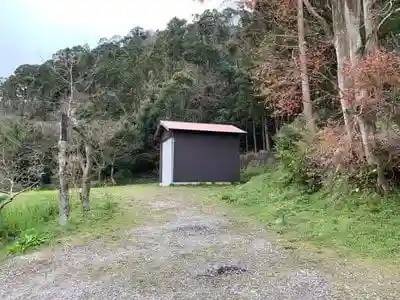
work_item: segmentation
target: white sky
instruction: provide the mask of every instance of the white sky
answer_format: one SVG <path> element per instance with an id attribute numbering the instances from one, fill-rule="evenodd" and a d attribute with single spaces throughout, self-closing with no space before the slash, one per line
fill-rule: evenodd
<path id="1" fill-rule="evenodd" d="M 92 46 L 96 45 L 100 38 L 126 34 L 137 25 L 147 29 L 163 29 L 168 21 L 175 16 L 191 20 L 193 14 L 199 13 L 208 8 L 222 8 L 224 0 L 206 0 L 204 4 L 191 0 L 99 0 L 0 0 L 0 77 L 10 75 L 18 65 L 26 63 L 38 63 L 48 58 L 59 49 L 75 45 L 87 43 Z"/>

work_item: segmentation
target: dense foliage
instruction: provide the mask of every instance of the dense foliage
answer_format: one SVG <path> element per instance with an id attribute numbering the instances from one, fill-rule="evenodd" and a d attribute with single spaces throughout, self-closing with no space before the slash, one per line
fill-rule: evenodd
<path id="1" fill-rule="evenodd" d="M 243 1 L 241 9 L 208 10 L 194 18 L 193 23 L 174 17 L 164 30 L 154 32 L 136 27 L 125 36 L 102 39 L 96 47 L 78 46 L 60 50 L 48 61 L 40 65 L 23 65 L 1 83 L 1 106 L 4 115 L 16 122 L 23 120 L 28 131 L 20 145 L 42 145 L 34 150 L 46 159 L 40 175 L 43 182 L 50 182 L 54 177 L 57 164 L 54 148 L 58 138 L 58 125 L 60 110 L 69 111 L 79 123 L 86 139 L 84 144 L 78 132 L 72 132 L 69 167 L 70 176 L 80 176 L 86 146 L 90 144 L 95 149 L 91 154 L 96 166 L 91 171 L 92 179 L 120 182 L 158 169 L 158 144 L 153 138 L 159 119 L 207 122 L 233 123 L 250 132 L 242 142 L 242 152 L 271 148 L 272 136 L 277 137 L 276 148 L 282 163 L 293 175 L 289 180 L 304 184 L 309 191 L 315 191 L 338 173 L 364 185 L 375 185 L 387 192 L 399 172 L 400 155 L 397 150 L 398 122 L 399 34 L 397 1 L 391 1 L 389 6 L 368 0 L 336 1 L 300 1 L 305 8 L 299 19 L 299 4 L 285 0 L 260 1 Z M 15 157 L 25 146 L 11 148 L 10 158 Z M 21 160 L 16 167 L 22 169 L 33 164 L 26 160 Z M 293 124 L 277 134 L 283 124 Z M 344 9 L 350 9 L 352 14 L 343 14 Z M 312 104 L 306 99 L 305 86 Z M 306 114 L 306 104 L 313 109 Z M 308 129 L 313 127 L 315 131 L 311 135 Z"/>
<path id="2" fill-rule="evenodd" d="M 2 110 L 6 116 L 13 116 L 30 121 L 30 126 L 43 133 L 36 142 L 43 144 L 49 160 L 45 175 L 55 175 L 56 157 L 51 148 L 57 144 L 59 112 L 73 97 L 75 114 L 83 125 L 95 148 L 94 159 L 96 167 L 93 175 L 100 180 L 109 179 L 119 181 L 131 178 L 137 174 L 151 172 L 157 168 L 158 145 L 153 138 L 159 119 L 166 119 L 190 121 L 231 123 L 255 132 L 256 143 L 252 142 L 253 134 L 248 135 L 250 140 L 243 140 L 242 149 L 264 148 L 265 140 L 262 123 L 265 122 L 263 105 L 257 102 L 251 70 L 254 64 L 251 49 L 254 38 L 250 35 L 249 26 L 253 26 L 253 17 L 250 11 L 227 9 L 221 12 L 214 10 L 196 16 L 192 23 L 176 18 L 172 19 L 165 30 L 153 32 L 136 27 L 123 37 L 116 36 L 110 39 L 102 39 L 94 50 L 84 45 L 60 50 L 54 54 L 52 59 L 40 65 L 21 65 L 2 85 Z M 71 154 L 81 151 L 82 146 L 76 137 Z"/>

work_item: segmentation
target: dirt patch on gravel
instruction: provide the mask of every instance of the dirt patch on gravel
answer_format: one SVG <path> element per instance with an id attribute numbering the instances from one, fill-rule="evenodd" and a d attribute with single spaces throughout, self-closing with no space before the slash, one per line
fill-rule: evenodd
<path id="1" fill-rule="evenodd" d="M 382 275 L 371 271 L 365 277 L 361 268 L 338 263 L 336 267 L 329 262 L 329 268 L 297 250 L 288 251 L 278 246 L 271 235 L 253 224 L 239 228 L 233 219 L 210 209 L 206 211 L 196 206 L 194 194 L 198 188 L 158 188 L 150 187 L 144 192 L 133 196 L 153 217 L 144 225 L 138 228 L 121 231 L 118 239 L 105 238 L 82 245 L 67 246 L 52 250 L 47 249 L 36 253 L 11 259 L 3 263 L 0 270 L 0 299 L 163 299 L 324 299 L 400 299 L 400 280 L 394 277 L 382 282 Z M 376 276 L 376 281 L 370 281 L 371 276 Z M 218 273 L 222 266 L 226 271 Z"/>

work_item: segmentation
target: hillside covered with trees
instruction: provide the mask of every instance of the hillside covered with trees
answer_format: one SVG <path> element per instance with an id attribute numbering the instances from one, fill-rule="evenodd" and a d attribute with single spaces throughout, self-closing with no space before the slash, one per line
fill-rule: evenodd
<path id="1" fill-rule="evenodd" d="M 164 119 L 206 122 L 232 123 L 252 131 L 255 127 L 256 143 L 252 141 L 253 134 L 243 144 L 243 149 L 263 149 L 262 127 L 266 111 L 258 100 L 251 73 L 254 66 L 253 51 L 259 42 L 250 26 L 255 26 L 253 14 L 244 10 L 227 9 L 221 12 L 209 10 L 196 17 L 192 24 L 185 20 L 172 19 L 164 31 L 151 32 L 141 28 L 133 28 L 127 36 L 101 40 L 93 50 L 84 45 L 60 50 L 48 61 L 41 65 L 22 65 L 16 69 L 14 74 L 2 82 L 1 90 L 2 96 L 1 106 L 4 122 L 11 122 L 26 134 L 20 145 L 21 151 L 28 145 L 41 147 L 37 151 L 46 158 L 44 183 L 49 183 L 57 172 L 56 157 L 52 154 L 57 143 L 60 111 L 69 106 L 74 112 L 74 116 L 83 126 L 93 145 L 94 179 L 117 181 L 123 178 L 131 178 L 154 171 L 157 167 L 158 144 L 152 139 L 159 120 Z M 76 157 L 80 156 L 79 135 L 74 132 L 71 153 Z M 27 153 L 24 162 L 20 159 L 21 169 L 36 164 Z M 275 125 L 270 121 L 269 125 L 272 130 Z M 18 150 L 14 155 L 22 155 Z"/>
<path id="2" fill-rule="evenodd" d="M 247 1 L 237 9 L 207 10 L 190 21 L 173 18 L 165 29 L 154 32 L 135 27 L 125 36 L 101 40 L 95 48 L 82 45 L 59 50 L 51 59 L 40 65 L 22 65 L 1 82 L 1 135 L 0 139 L 2 176 L 23 187 L 36 183 L 57 185 L 60 169 L 70 183 L 82 178 L 82 185 L 90 185 L 90 181 L 122 183 L 156 171 L 158 167 L 158 145 L 153 136 L 160 119 L 202 122 L 231 123 L 249 131 L 242 143 L 242 153 L 264 149 L 276 152 L 280 164 L 291 174 L 288 181 L 304 186 L 309 193 L 317 191 L 339 177 L 363 189 L 370 189 L 387 194 L 396 190 L 400 168 L 398 91 L 400 74 L 399 6 L 397 1 L 360 1 L 275 0 L 271 1 Z M 57 157 L 61 113 L 67 115 L 72 130 L 68 131 L 69 143 L 63 157 Z"/>

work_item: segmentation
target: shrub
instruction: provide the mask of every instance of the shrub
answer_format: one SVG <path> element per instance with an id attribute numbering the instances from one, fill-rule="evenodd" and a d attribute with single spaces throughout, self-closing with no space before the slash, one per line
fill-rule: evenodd
<path id="1" fill-rule="evenodd" d="M 346 179 L 350 184 L 363 187 L 364 188 L 376 190 L 377 186 L 377 165 L 368 163 L 365 156 L 364 147 L 359 137 L 354 136 L 352 143 L 349 143 L 348 135 L 343 125 L 333 123 L 327 126 L 318 132 L 313 151 L 308 153 L 308 157 L 309 161 L 314 161 L 316 165 L 322 172 Z M 376 161 L 378 161 L 386 177 L 391 184 L 399 184 L 398 176 L 400 168 L 400 154 L 398 147 L 400 140 L 398 137 L 400 131 L 397 132 L 393 129 L 380 128 L 378 125 L 377 130 L 385 131 L 385 134 L 379 133 L 375 135 L 371 147 Z"/>
<path id="2" fill-rule="evenodd" d="M 314 144 L 310 143 L 311 137 L 307 135 L 304 125 L 298 118 L 293 123 L 283 126 L 278 134 L 277 134 L 275 147 L 280 166 L 284 169 L 286 175 L 284 180 L 288 184 L 292 184 L 294 183 L 299 185 L 308 192 L 315 192 L 321 188 L 323 179 L 323 172 L 316 162 L 311 157 L 309 154 L 313 152 Z"/>
<path id="3" fill-rule="evenodd" d="M 48 239 L 45 234 L 44 234 L 36 229 L 29 229 L 29 230 L 22 232 L 16 240 L 7 249 L 8 254 L 24 253 L 29 250 L 33 249 L 47 242 L 49 240 Z"/>

